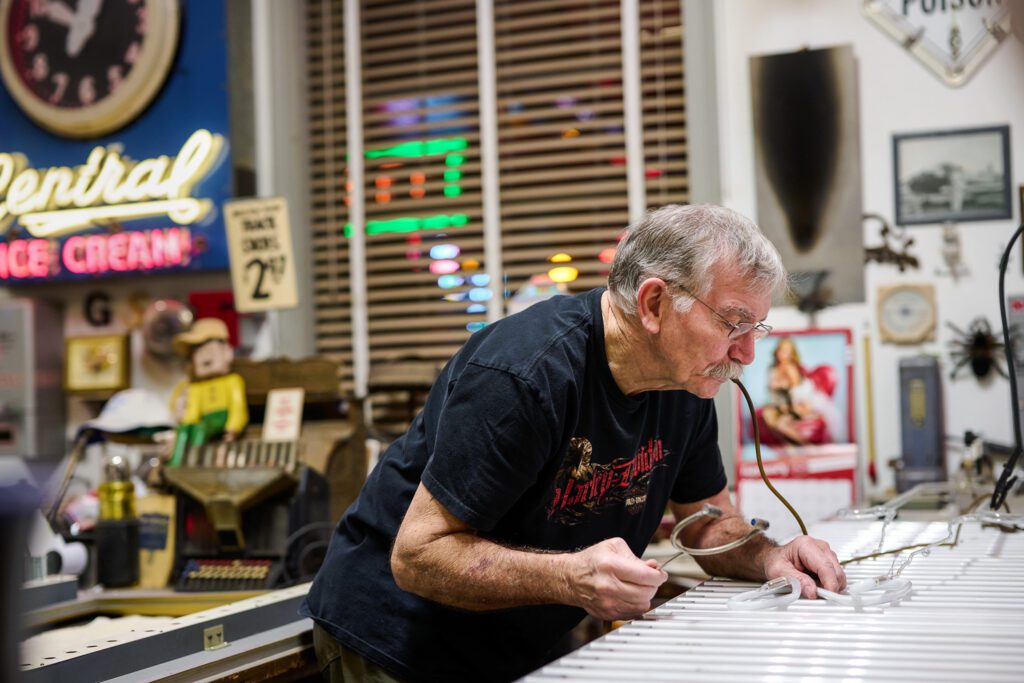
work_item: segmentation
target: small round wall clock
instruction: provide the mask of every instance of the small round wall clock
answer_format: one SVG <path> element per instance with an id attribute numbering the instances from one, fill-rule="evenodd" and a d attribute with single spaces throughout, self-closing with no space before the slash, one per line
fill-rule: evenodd
<path id="1" fill-rule="evenodd" d="M 929 284 L 901 284 L 890 286 L 879 287 L 877 302 L 878 319 L 881 341 L 902 344 L 915 344 L 934 339 L 937 317 L 934 287 Z"/>
<path id="2" fill-rule="evenodd" d="M 133 121 L 151 102 L 162 87 L 173 63 L 179 39 L 180 2 L 176 0 L 0 0 L 0 76 L 17 105 L 36 123 L 58 135 L 75 138 L 94 138 L 113 132 Z"/>

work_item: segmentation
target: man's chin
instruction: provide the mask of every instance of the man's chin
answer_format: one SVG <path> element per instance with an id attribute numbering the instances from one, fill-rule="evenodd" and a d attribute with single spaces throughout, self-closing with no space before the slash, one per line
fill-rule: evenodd
<path id="1" fill-rule="evenodd" d="M 729 381 L 725 378 L 709 376 L 705 376 L 700 384 L 693 393 L 701 398 L 707 399 L 714 398 L 723 384 Z"/>

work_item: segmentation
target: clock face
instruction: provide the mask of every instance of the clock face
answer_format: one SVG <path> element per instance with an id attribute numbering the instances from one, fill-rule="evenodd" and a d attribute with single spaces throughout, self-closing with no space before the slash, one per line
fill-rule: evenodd
<path id="1" fill-rule="evenodd" d="M 94 137 L 108 133 L 127 124 L 145 109 L 162 86 L 173 60 L 178 38 L 179 12 L 177 0 L 0 0 L 0 68 L 5 84 L 19 106 L 38 123 L 56 133 L 73 137 Z"/>
<path id="2" fill-rule="evenodd" d="M 917 343 L 925 341 L 933 335 L 936 323 L 936 313 L 933 288 L 927 285 L 898 286 L 882 290 L 879 295 L 879 324 L 882 340 L 898 343 Z"/>

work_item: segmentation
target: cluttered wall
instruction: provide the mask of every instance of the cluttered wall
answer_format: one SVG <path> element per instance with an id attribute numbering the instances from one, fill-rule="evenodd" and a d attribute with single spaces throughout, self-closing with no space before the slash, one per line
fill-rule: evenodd
<path id="1" fill-rule="evenodd" d="M 944 82 L 865 16 L 860 0 L 836 2 L 730 0 L 715 3 L 716 66 L 723 203 L 758 218 L 757 174 L 750 71 L 752 57 L 847 46 L 855 58 L 860 177 L 863 213 L 877 214 L 892 226 L 889 241 L 897 252 L 912 238 L 905 252 L 916 258 L 917 266 L 900 269 L 896 263 L 864 263 L 864 301 L 830 305 L 811 316 L 791 304 L 774 308 L 769 322 L 782 329 L 841 328 L 852 332 L 855 431 L 868 491 L 882 492 L 894 485 L 893 473 L 887 462 L 901 453 L 899 364 L 902 359 L 923 355 L 939 358 L 945 431 L 950 441 L 949 457 L 958 461 L 957 442 L 967 430 L 981 434 L 986 440 L 1013 443 L 1009 382 L 995 370 L 980 379 L 964 367 L 952 378 L 959 336 L 952 326 L 968 333 L 972 323 L 982 317 L 999 336 L 998 262 L 1021 217 L 1017 195 L 1024 165 L 1024 91 L 1019 87 L 1024 61 L 1024 46 L 1010 36 L 962 86 L 954 87 Z M 893 136 L 987 127 L 1009 126 L 1011 218 L 955 222 L 944 231 L 943 222 L 896 225 Z M 933 337 L 919 343 L 895 344 L 880 341 L 878 298 L 880 288 L 900 283 L 933 285 L 937 315 Z M 1023 253 L 1018 243 L 1011 254 L 1006 275 L 1006 292 L 1009 297 L 1024 294 Z M 865 220 L 861 227 L 865 248 L 883 245 L 879 220 Z M 862 256 L 854 251 L 846 258 L 858 262 Z M 874 482 L 869 476 L 870 459 L 874 459 Z M 932 3 L 938 13 L 947 3 Z"/>

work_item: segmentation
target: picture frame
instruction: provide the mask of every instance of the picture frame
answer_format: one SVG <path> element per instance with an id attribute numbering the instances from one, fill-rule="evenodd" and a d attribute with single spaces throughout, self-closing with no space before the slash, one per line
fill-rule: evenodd
<path id="1" fill-rule="evenodd" d="M 935 224 L 949 221 L 962 222 L 1006 219 L 1012 217 L 1010 143 L 1009 125 L 898 134 L 893 135 L 895 221 L 897 225 Z"/>
<path id="2" fill-rule="evenodd" d="M 754 361 L 745 367 L 742 379 L 754 405 L 753 416 L 740 392 L 736 390 L 738 444 L 734 478 L 737 504 L 743 516 L 768 519 L 778 540 L 801 533 L 791 515 L 762 482 L 756 456 L 754 424 L 758 425 L 763 466 L 774 485 L 798 509 L 807 524 L 828 518 L 841 507 L 853 505 L 858 498 L 860 477 L 859 450 L 855 425 L 853 334 L 850 329 L 814 329 L 774 331 L 759 343 Z M 779 376 L 786 360 L 800 369 L 784 383 Z M 778 353 L 782 344 L 790 344 L 796 355 Z"/>
<path id="3" fill-rule="evenodd" d="M 128 388 L 130 381 L 130 364 L 129 339 L 128 335 L 110 335 L 69 337 L 65 341 L 65 357 L 63 383 L 66 393 L 78 395 L 107 396 L 117 391 Z"/>
<path id="4" fill-rule="evenodd" d="M 759 417 L 762 452 L 765 458 L 821 452 L 820 446 L 855 443 L 852 348 L 852 332 L 847 329 L 813 329 L 775 330 L 759 343 L 754 361 L 745 367 L 742 380 L 747 388 Z M 788 394 L 794 404 L 798 401 L 806 401 L 821 418 L 815 426 L 801 425 L 804 437 L 787 438 L 780 433 L 766 433 L 776 421 L 764 417 L 764 412 L 776 405 L 782 392 L 774 382 L 773 371 L 777 365 L 777 353 L 780 345 L 789 342 L 795 352 L 794 361 L 799 367 L 799 379 L 808 386 L 792 389 Z M 739 444 L 742 460 L 754 460 L 753 429 L 751 417 L 744 401 L 739 406 Z"/>

